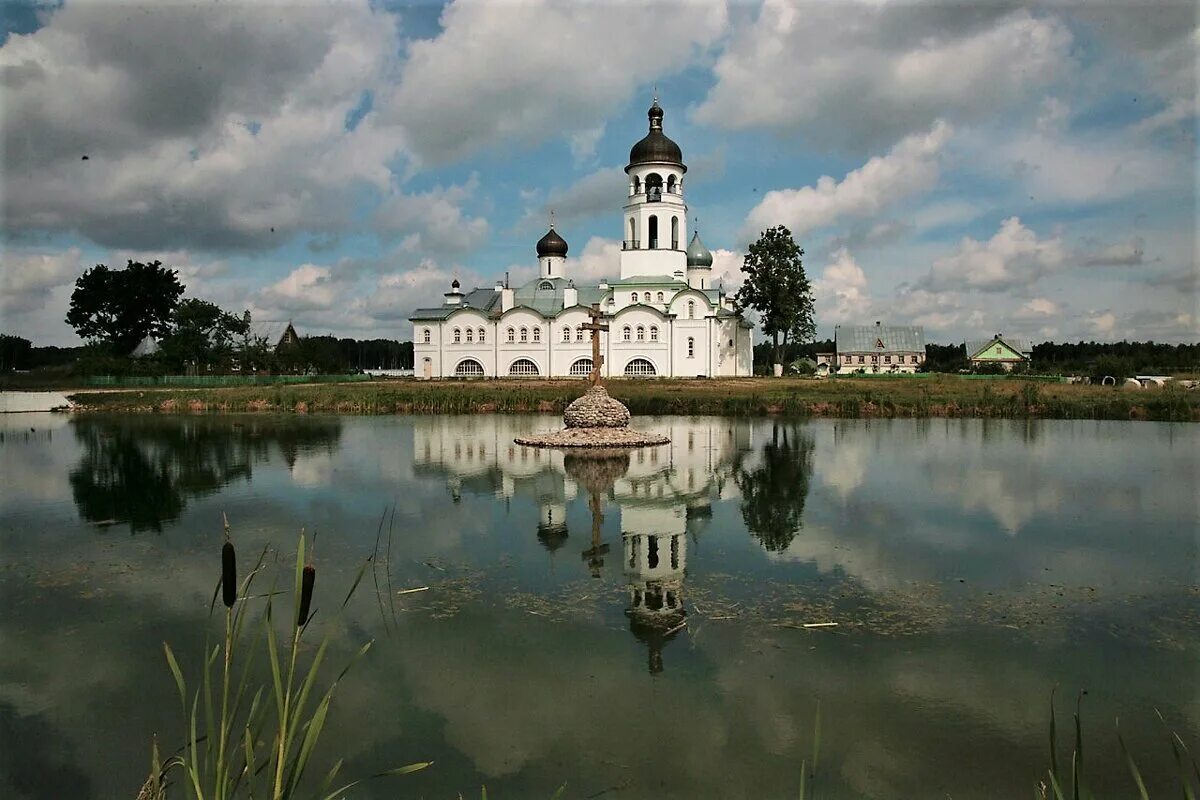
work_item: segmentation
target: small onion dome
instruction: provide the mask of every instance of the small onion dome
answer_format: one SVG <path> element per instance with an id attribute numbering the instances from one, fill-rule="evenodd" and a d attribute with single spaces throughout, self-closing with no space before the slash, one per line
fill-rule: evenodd
<path id="1" fill-rule="evenodd" d="M 458 290 L 460 287 L 460 282 L 456 279 L 455 278 L 452 282 L 451 287 L 454 290 Z"/>
<path id="2" fill-rule="evenodd" d="M 713 255 L 705 246 L 696 231 L 686 251 L 686 262 L 688 268 L 711 268 L 713 261 Z"/>
<path id="3" fill-rule="evenodd" d="M 685 173 L 687 167 L 683 164 L 681 148 L 662 132 L 663 111 L 656 99 L 648 112 L 649 126 L 649 133 L 631 148 L 629 162 L 626 171 L 639 164 L 656 163 L 664 163 L 676 165 Z"/>
<path id="4" fill-rule="evenodd" d="M 553 256 L 562 257 L 566 257 L 568 250 L 568 243 L 551 227 L 547 233 L 537 242 L 536 250 L 539 257 Z"/>

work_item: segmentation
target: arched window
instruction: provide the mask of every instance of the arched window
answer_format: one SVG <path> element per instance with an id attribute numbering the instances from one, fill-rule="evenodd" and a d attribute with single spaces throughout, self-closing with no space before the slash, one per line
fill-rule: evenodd
<path id="1" fill-rule="evenodd" d="M 658 219 L 656 215 L 652 215 L 649 217 L 648 234 L 648 249 L 658 249 Z"/>
<path id="2" fill-rule="evenodd" d="M 660 291 L 659 293 L 658 291 L 656 298 L 658 303 L 663 303 L 664 301 L 664 293 Z"/>
<path id="3" fill-rule="evenodd" d="M 569 369 L 569 376 L 585 377 L 590 374 L 594 367 L 591 357 L 584 357 L 576 360 L 572 363 Z"/>
<path id="4" fill-rule="evenodd" d="M 613 296 L 609 296 L 607 300 L 607 305 L 611 308 L 615 306 L 615 299 Z"/>
<path id="5" fill-rule="evenodd" d="M 694 358 L 695 354 L 695 339 L 692 337 L 688 337 L 687 342 L 687 358 Z"/>
<path id="6" fill-rule="evenodd" d="M 423 343 L 427 344 L 431 343 L 431 330 L 427 328 L 423 330 Z"/>
<path id="7" fill-rule="evenodd" d="M 671 228 L 671 249 L 675 250 L 679 250 L 679 221 L 678 217 L 672 217 Z"/>
<path id="8" fill-rule="evenodd" d="M 689 300 L 687 304 L 687 318 L 691 319 L 695 318 L 695 302 L 690 300 Z"/>
<path id="9" fill-rule="evenodd" d="M 650 332 L 650 341 L 658 342 L 658 330 L 657 326 L 652 325 L 649 330 Z"/>
<path id="10" fill-rule="evenodd" d="M 514 328 L 508 326 L 506 336 L 508 343 L 513 343 L 515 340 L 515 333 Z"/>
<path id="11" fill-rule="evenodd" d="M 532 360 L 525 358 L 521 358 L 513 362 L 509 369 L 508 374 L 511 376 L 536 376 L 540 373 L 537 366 Z"/>
<path id="12" fill-rule="evenodd" d="M 478 328 L 478 343 L 484 343 L 486 339 L 486 332 L 484 328 Z"/>
<path id="13" fill-rule="evenodd" d="M 676 193 L 677 185 L 676 181 L 676 177 L 673 173 L 668 176 L 666 187 L 667 185 L 667 193 Z"/>
<path id="14" fill-rule="evenodd" d="M 622 334 L 623 340 L 627 342 L 631 340 L 631 330 L 630 326 L 624 326 L 622 330 Z"/>
<path id="15" fill-rule="evenodd" d="M 576 327 L 576 342 L 583 342 L 585 338 L 584 328 L 580 327 Z"/>
<path id="16" fill-rule="evenodd" d="M 643 358 L 636 358 L 629 361 L 624 370 L 625 377 L 651 377 L 657 374 L 655 368 L 652 363 Z"/>
<path id="17" fill-rule="evenodd" d="M 528 329 L 525 327 L 520 327 L 520 342 L 525 343 L 528 341 Z"/>
<path id="18" fill-rule="evenodd" d="M 645 337 L 645 330 L 644 326 L 639 325 L 636 329 L 636 335 L 637 341 L 644 341 Z"/>
<path id="19" fill-rule="evenodd" d="M 631 293 L 631 302 L 633 303 L 637 303 L 638 301 L 638 296 L 636 292 L 632 292 L 634 293 Z"/>
<path id="20" fill-rule="evenodd" d="M 643 299 L 645 303 L 649 304 L 651 301 L 651 293 L 646 291 L 643 295 Z"/>
<path id="21" fill-rule="evenodd" d="M 570 342 L 571 338 L 571 332 L 569 326 L 564 326 L 562 329 L 562 342 Z"/>
<path id="22" fill-rule="evenodd" d="M 628 239 L 625 245 L 625 249 L 638 249 L 639 244 L 637 238 L 635 220 L 631 217 L 629 220 L 629 230 Z"/>
<path id="23" fill-rule="evenodd" d="M 540 290 L 554 290 L 554 284 L 550 281 L 542 281 L 537 288 Z"/>
<path id="24" fill-rule="evenodd" d="M 532 336 L 533 342 L 540 342 L 540 327 L 535 327 L 532 331 Z"/>
<path id="25" fill-rule="evenodd" d="M 460 343 L 462 338 L 461 330 L 458 327 L 453 330 L 453 343 Z"/>
<path id="26" fill-rule="evenodd" d="M 467 358 L 457 364 L 454 371 L 454 377 L 484 377 L 484 370 L 479 361 Z"/>
<path id="27" fill-rule="evenodd" d="M 474 338 L 473 334 L 473 330 L 468 327 L 465 331 L 465 341 L 468 343 L 473 343 Z"/>

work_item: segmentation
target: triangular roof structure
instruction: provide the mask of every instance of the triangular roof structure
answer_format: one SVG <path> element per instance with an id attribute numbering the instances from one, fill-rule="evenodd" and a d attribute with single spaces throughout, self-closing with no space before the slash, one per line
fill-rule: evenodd
<path id="1" fill-rule="evenodd" d="M 134 348 L 130 357 L 139 358 L 148 357 L 157 354 L 160 350 L 159 344 L 154 340 L 152 336 L 148 335 Z"/>
<path id="2" fill-rule="evenodd" d="M 988 340 L 969 341 L 964 344 L 968 359 L 977 359 L 986 355 L 990 360 L 1026 360 L 1031 358 L 1032 348 L 1027 340 L 997 335 Z"/>
<path id="3" fill-rule="evenodd" d="M 289 321 L 285 330 L 279 340 L 275 349 L 278 350 L 285 347 L 299 345 L 300 339 L 293 326 L 292 322 Z"/>

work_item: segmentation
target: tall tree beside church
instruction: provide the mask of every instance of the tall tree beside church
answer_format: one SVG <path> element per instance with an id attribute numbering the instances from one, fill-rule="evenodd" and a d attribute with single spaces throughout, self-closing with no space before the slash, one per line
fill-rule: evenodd
<path id="1" fill-rule="evenodd" d="M 130 260 L 124 270 L 114 270 L 101 263 L 83 273 L 76 281 L 65 321 L 85 340 L 109 345 L 115 355 L 128 355 L 147 334 L 160 339 L 172 331 L 174 313 L 184 289 L 176 271 L 163 266 L 159 261 L 143 263 Z"/>
<path id="2" fill-rule="evenodd" d="M 804 344 L 812 341 L 816 333 L 814 317 L 812 288 L 802 265 L 803 251 L 795 242 L 790 231 L 783 225 L 764 230 L 757 242 L 751 244 L 742 267 L 746 280 L 736 296 L 739 305 L 757 310 L 763 332 L 772 339 L 775 364 L 781 364 L 788 344 Z"/>

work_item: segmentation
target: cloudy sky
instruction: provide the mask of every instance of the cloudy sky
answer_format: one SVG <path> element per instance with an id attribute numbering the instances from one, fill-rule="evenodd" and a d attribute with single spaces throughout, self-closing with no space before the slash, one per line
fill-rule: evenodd
<path id="1" fill-rule="evenodd" d="M 534 246 L 552 209 L 573 256 L 569 269 L 588 278 L 617 274 L 624 167 L 631 144 L 643 135 L 654 85 L 666 110 L 665 132 L 681 144 L 688 167 L 687 199 L 728 287 L 736 288 L 743 249 L 766 226 L 786 224 L 806 251 L 805 267 L 816 286 L 820 336 L 839 323 L 881 319 L 922 324 L 933 342 L 1004 331 L 1045 339 L 1199 340 L 1196 210 L 1197 14 L 1191 3 L 1119 3 L 709 2 L 323 2 L 6 2 L 0 51 L 2 255 L 0 266 L 0 328 L 50 345 L 78 342 L 63 320 L 74 278 L 90 265 L 157 258 L 179 270 L 190 294 L 251 312 L 265 330 L 294 318 L 301 332 L 408 339 L 410 310 L 439 301 L 450 280 L 489 286 L 507 271 L 516 282 L 535 274 Z"/>

